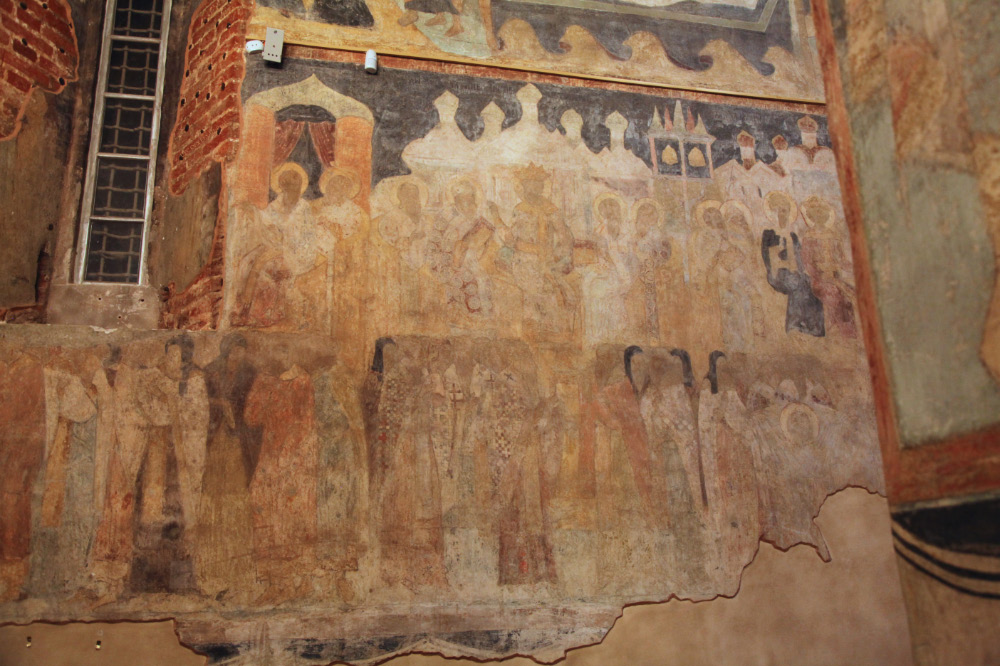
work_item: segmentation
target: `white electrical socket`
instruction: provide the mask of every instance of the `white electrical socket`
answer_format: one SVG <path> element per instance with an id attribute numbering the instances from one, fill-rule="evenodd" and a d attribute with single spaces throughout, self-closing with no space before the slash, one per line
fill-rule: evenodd
<path id="1" fill-rule="evenodd" d="M 247 53 L 257 53 L 263 51 L 264 47 L 263 41 L 259 40 L 247 40 L 245 47 Z"/>
<path id="2" fill-rule="evenodd" d="M 266 31 L 263 55 L 263 60 L 281 63 L 284 34 L 284 30 L 267 27 Z"/>

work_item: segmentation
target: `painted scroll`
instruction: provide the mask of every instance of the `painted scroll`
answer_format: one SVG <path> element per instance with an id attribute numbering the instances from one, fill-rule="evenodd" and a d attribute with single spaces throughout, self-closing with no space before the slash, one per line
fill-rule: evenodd
<path id="1" fill-rule="evenodd" d="M 808 0 L 510 0 L 366 0 L 356 0 L 356 11 L 340 9 L 341 3 L 322 0 L 293 7 L 287 0 L 260 2 L 251 25 L 251 34 L 262 35 L 266 26 L 284 28 L 286 43 L 361 49 L 374 48 L 383 53 L 590 76 L 599 76 L 750 95 L 817 101 L 824 98 Z M 325 6 L 338 7 L 336 17 Z"/>
<path id="2" fill-rule="evenodd" d="M 13 620 L 177 618 L 182 640 L 224 664 L 364 662 L 415 649 L 484 658 L 520 654 L 552 661 L 567 648 L 600 640 L 626 603 L 734 595 L 761 539 L 784 549 L 805 543 L 826 560 L 831 556 L 814 519 L 827 496 L 849 486 L 883 490 L 872 403 L 857 324 L 850 257 L 824 117 L 799 110 L 560 85 L 388 68 L 369 78 L 349 63 L 288 60 L 280 71 L 250 64 L 240 155 L 230 169 L 221 331 L 108 333 L 58 328 L 5 328 L 0 353 L 4 451 L 3 618 Z"/>

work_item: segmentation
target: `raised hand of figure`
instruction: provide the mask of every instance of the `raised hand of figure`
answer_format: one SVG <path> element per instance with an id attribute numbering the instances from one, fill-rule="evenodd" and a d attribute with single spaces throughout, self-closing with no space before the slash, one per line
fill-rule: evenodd
<path id="1" fill-rule="evenodd" d="M 768 229 L 763 231 L 762 240 L 762 247 L 766 249 L 772 247 L 778 246 L 780 243 L 780 238 L 773 229 Z"/>

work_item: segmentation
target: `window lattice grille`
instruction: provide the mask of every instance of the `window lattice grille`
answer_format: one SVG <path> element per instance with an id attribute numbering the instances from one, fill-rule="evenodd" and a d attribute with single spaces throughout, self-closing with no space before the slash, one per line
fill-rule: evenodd
<path id="1" fill-rule="evenodd" d="M 138 281 L 143 235 L 143 224 L 133 222 L 115 222 L 94 220 L 91 225 L 90 250 L 87 260 L 86 277 L 87 281 L 104 282 L 123 282 L 134 283 Z"/>
<path id="2" fill-rule="evenodd" d="M 116 35 L 159 39 L 163 12 L 162 8 L 163 0 L 118 0 L 115 12 L 114 33 Z"/>
<path id="3" fill-rule="evenodd" d="M 159 44 L 128 42 L 119 42 L 115 41 L 112 47 L 107 87 L 107 93 L 138 95 L 151 97 L 155 95 L 158 75 L 157 69 L 159 50 Z"/>
<path id="4" fill-rule="evenodd" d="M 142 219 L 145 206 L 147 173 L 148 165 L 146 160 L 119 159 L 98 157 L 97 180 L 94 201 L 93 216 L 112 216 Z"/>
<path id="5" fill-rule="evenodd" d="M 106 103 L 100 150 L 105 153 L 147 155 L 151 140 L 154 105 L 152 101 L 108 98 Z"/>
<path id="6" fill-rule="evenodd" d="M 93 127 L 84 202 L 77 281 L 139 283 L 143 281 L 146 230 L 149 222 L 163 80 L 163 67 L 168 27 L 163 21 L 170 11 L 170 0 L 107 0 L 104 38 L 94 116 L 101 120 Z"/>

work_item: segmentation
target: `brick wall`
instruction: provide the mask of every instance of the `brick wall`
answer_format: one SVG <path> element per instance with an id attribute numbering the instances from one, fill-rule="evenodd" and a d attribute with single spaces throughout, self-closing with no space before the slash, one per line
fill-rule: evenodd
<path id="1" fill-rule="evenodd" d="M 31 91 L 36 87 L 52 92 L 60 92 L 68 82 L 77 79 L 78 51 L 75 31 L 69 7 L 65 0 L 0 0 L 0 139 L 10 138 L 16 134 Z"/>
<path id="2" fill-rule="evenodd" d="M 235 155 L 239 133 L 241 108 L 240 87 L 245 71 L 244 49 L 247 23 L 252 9 L 252 0 L 202 0 L 192 17 L 186 49 L 184 77 L 181 86 L 177 118 L 171 134 L 168 155 L 170 192 L 179 194 L 214 161 L 224 162 Z"/>

